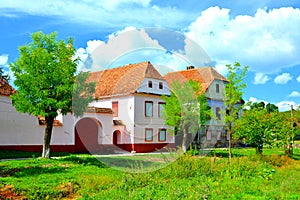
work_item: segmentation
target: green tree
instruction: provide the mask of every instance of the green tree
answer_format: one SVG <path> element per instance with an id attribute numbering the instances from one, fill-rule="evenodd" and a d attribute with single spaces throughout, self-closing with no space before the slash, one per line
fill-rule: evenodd
<path id="1" fill-rule="evenodd" d="M 268 113 L 275 112 L 279 112 L 279 110 L 277 106 L 273 104 L 269 103 L 266 105 L 266 108 Z"/>
<path id="2" fill-rule="evenodd" d="M 73 88 L 78 89 L 88 87 L 89 89 L 78 92 L 77 90 L 75 96 L 78 103 L 80 98 L 87 99 L 86 103 L 91 99 L 90 97 L 93 91 L 93 84 L 83 83 L 83 79 L 88 76 L 84 73 L 80 74 L 78 79 L 76 82 L 76 71 L 78 59 L 74 58 L 75 50 L 72 39 L 68 39 L 67 41 L 56 39 L 58 33 L 54 32 L 48 35 L 44 34 L 41 32 L 36 32 L 31 35 L 32 42 L 26 45 L 19 47 L 20 56 L 15 62 L 10 64 L 10 68 L 16 78 L 14 83 L 17 88 L 17 92 L 11 96 L 15 108 L 20 112 L 31 114 L 35 116 L 45 116 L 46 125 L 44 137 L 42 157 L 46 158 L 50 158 L 50 144 L 54 120 L 58 115 L 60 113 L 64 115 L 72 111 L 72 102 Z M 80 109 L 74 114 L 79 115 L 82 110 L 87 107 L 87 104 L 82 104 Z"/>
<path id="3" fill-rule="evenodd" d="M 188 144 L 187 143 L 189 133 L 195 133 L 199 128 L 199 124 L 203 123 L 206 119 L 207 115 L 207 100 L 205 96 L 202 92 L 201 84 L 197 82 L 191 80 L 183 83 L 182 84 L 178 81 L 172 82 L 171 86 L 172 90 L 170 96 L 163 96 L 163 100 L 166 102 L 164 112 L 165 123 L 170 126 L 175 127 L 175 134 L 182 131 L 183 135 L 181 149 L 182 147 L 183 152 L 186 152 Z"/>
<path id="4" fill-rule="evenodd" d="M 278 115 L 278 122 L 277 126 L 278 126 L 280 130 L 277 135 L 278 137 L 279 144 L 281 147 L 282 145 L 285 150 L 285 154 L 290 155 L 294 154 L 293 153 L 293 148 L 294 138 L 296 137 L 298 130 L 299 132 L 299 128 L 297 125 L 297 121 L 299 124 L 299 118 L 297 118 L 294 114 L 295 110 L 291 107 L 291 111 L 283 112 L 279 112 Z"/>
<path id="5" fill-rule="evenodd" d="M 234 133 L 234 138 L 241 139 L 245 142 L 256 148 L 256 153 L 261 154 L 263 150 L 263 147 L 265 144 L 269 145 L 273 145 L 276 139 L 276 136 L 280 126 L 278 124 L 279 119 L 277 117 L 277 113 L 268 113 L 266 109 L 261 109 L 260 107 L 254 108 L 243 112 L 243 114 L 240 118 L 235 121 L 235 126 L 233 127 Z"/>
<path id="6" fill-rule="evenodd" d="M 232 155 L 231 142 L 231 136 L 233 132 L 233 129 L 234 123 L 238 117 L 242 107 L 242 102 L 241 104 L 242 99 L 243 91 L 247 84 L 243 83 L 243 80 L 246 75 L 248 67 L 246 66 L 242 68 L 240 64 L 241 63 L 236 62 L 233 66 L 231 65 L 226 65 L 228 71 L 228 75 L 227 80 L 229 81 L 225 86 L 224 102 L 226 109 L 226 115 L 225 113 L 224 121 L 226 125 L 227 134 L 229 134 L 229 162 L 231 162 Z"/>

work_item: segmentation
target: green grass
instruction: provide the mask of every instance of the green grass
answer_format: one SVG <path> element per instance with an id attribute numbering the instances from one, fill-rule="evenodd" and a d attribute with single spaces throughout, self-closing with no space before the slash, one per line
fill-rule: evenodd
<path id="1" fill-rule="evenodd" d="M 230 165 L 226 156 L 226 150 L 214 150 L 208 157 L 203 157 L 188 155 L 179 157 L 176 161 L 172 162 L 176 155 L 162 155 L 158 154 L 129 156 L 95 157 L 88 155 L 70 155 L 56 159 L 45 159 L 31 158 L 27 160 L 16 160 L 0 162 L 0 199 L 7 197 L 33 199 L 154 199 L 300 199 L 299 185 L 300 175 L 300 161 L 283 155 L 281 149 L 265 150 L 262 156 L 255 155 L 255 149 L 233 149 L 233 161 Z M 125 171 L 135 172 L 142 171 L 151 171 L 147 173 L 129 173 Z M 149 170 L 157 167 L 158 171 Z M 296 158 L 300 152 L 296 150 Z"/>

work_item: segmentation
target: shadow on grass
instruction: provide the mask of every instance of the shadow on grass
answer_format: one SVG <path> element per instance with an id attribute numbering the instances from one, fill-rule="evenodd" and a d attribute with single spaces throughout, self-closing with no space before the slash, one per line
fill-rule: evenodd
<path id="1" fill-rule="evenodd" d="M 47 166 L 27 166 L 25 167 L 20 167 L 7 169 L 3 168 L 0 168 L 0 177 L 8 177 L 13 176 L 18 178 L 23 177 L 35 176 L 43 174 L 55 174 L 64 172 L 66 169 L 61 167 Z"/>
<path id="2" fill-rule="evenodd" d="M 290 155 L 289 157 L 295 160 L 300 160 L 300 154 L 292 154 L 294 155 Z"/>
<path id="3" fill-rule="evenodd" d="M 152 171 L 158 169 L 167 165 L 168 163 L 162 158 L 157 158 L 153 160 L 146 158 L 142 158 L 134 157 L 130 158 L 126 157 L 102 157 L 98 159 L 105 163 L 110 167 L 116 168 L 122 170 L 122 171 L 133 172 L 143 172 Z"/>
<path id="4" fill-rule="evenodd" d="M 5 159 L 22 158 L 34 158 L 41 157 L 41 152 L 28 152 L 24 151 L 8 150 L 0 150 L 0 159 Z M 56 157 L 67 156 L 71 155 L 70 153 L 66 152 L 51 152 L 51 157 Z"/>
<path id="5" fill-rule="evenodd" d="M 96 158 L 91 156 L 79 156 L 71 155 L 73 156 L 64 157 L 66 158 L 61 158 L 60 161 L 67 161 L 71 162 L 75 164 L 78 164 L 86 166 L 96 166 L 100 168 L 106 168 L 106 165 L 102 162 L 100 161 Z"/>

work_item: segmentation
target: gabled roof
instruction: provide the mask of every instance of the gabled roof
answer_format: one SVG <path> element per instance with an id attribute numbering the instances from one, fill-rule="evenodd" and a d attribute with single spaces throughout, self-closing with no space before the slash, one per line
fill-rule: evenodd
<path id="1" fill-rule="evenodd" d="M 95 97 L 100 99 L 102 98 L 122 95 L 126 95 L 135 93 L 142 82 L 146 78 L 150 78 L 154 79 L 165 80 L 149 61 L 147 62 L 143 62 L 135 64 L 129 64 L 122 67 L 115 68 L 102 71 L 95 72 L 91 72 L 88 78 L 87 77 L 87 82 L 97 82 L 96 86 Z"/>
<path id="2" fill-rule="evenodd" d="M 0 78 L 0 95 L 7 96 L 9 96 L 15 93 L 15 91 L 9 84 L 6 80 L 1 77 Z"/>
<path id="3" fill-rule="evenodd" d="M 211 67 L 206 67 L 202 68 L 197 68 L 167 73 L 164 77 L 170 86 L 173 81 L 179 81 L 182 83 L 186 81 L 192 80 L 195 81 L 200 82 L 203 90 L 206 91 L 211 84 L 214 80 L 219 80 L 223 81 L 228 82 L 228 80 L 214 69 Z"/>

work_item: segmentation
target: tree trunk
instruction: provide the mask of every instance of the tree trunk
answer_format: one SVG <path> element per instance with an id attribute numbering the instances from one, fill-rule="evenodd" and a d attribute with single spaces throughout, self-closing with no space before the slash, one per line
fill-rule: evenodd
<path id="1" fill-rule="evenodd" d="M 263 150 L 263 146 L 264 145 L 260 144 L 256 147 L 256 153 L 261 155 Z"/>
<path id="2" fill-rule="evenodd" d="M 49 117 L 45 117 L 46 125 L 44 139 L 43 148 L 42 157 L 45 158 L 50 158 L 50 145 L 52 133 L 54 119 L 55 118 L 51 116 Z"/>
<path id="3" fill-rule="evenodd" d="M 185 154 L 187 150 L 187 142 L 188 132 L 188 128 L 186 125 L 183 130 L 183 134 L 182 145 L 182 149 Z"/>
<path id="4" fill-rule="evenodd" d="M 232 157 L 232 150 L 231 145 L 232 147 L 231 140 L 231 127 L 228 131 L 229 136 L 228 145 L 229 155 L 228 153 L 229 163 L 231 163 Z"/>

